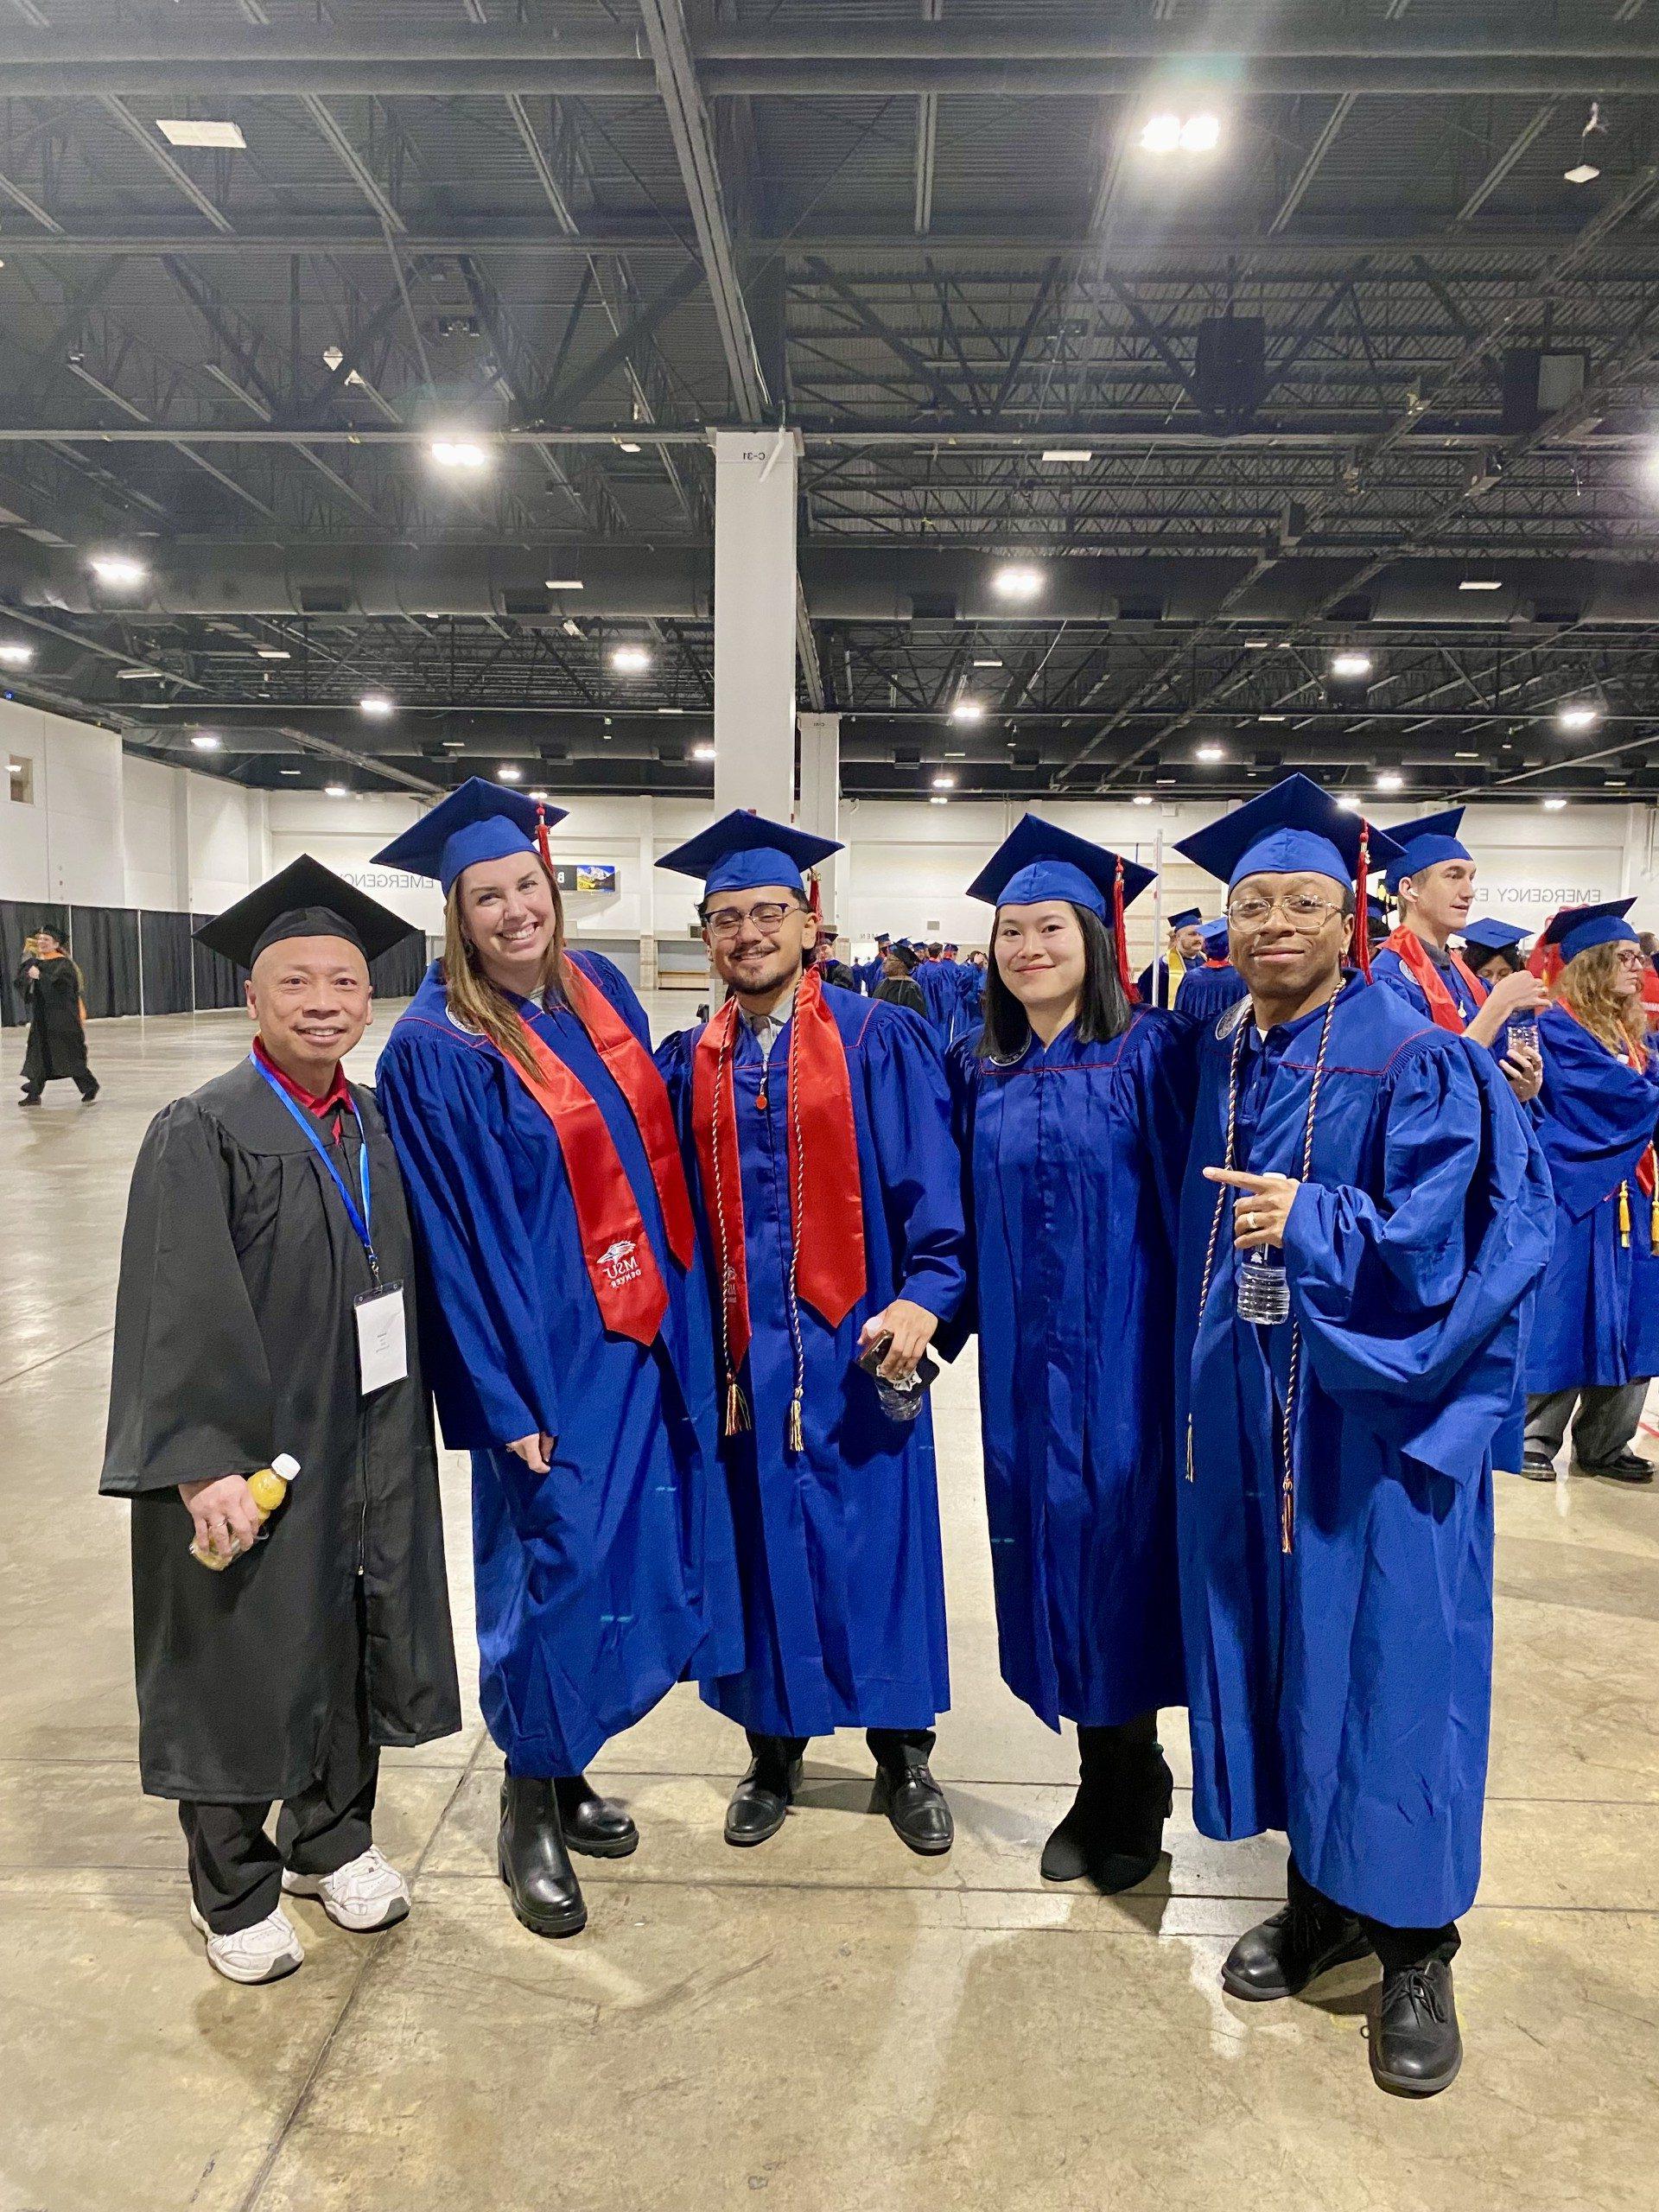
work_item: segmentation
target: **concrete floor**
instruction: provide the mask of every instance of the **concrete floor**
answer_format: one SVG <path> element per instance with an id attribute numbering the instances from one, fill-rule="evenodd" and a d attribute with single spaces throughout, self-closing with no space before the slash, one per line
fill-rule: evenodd
<path id="1" fill-rule="evenodd" d="M 738 1854 L 721 1841 L 721 1808 L 741 1758 L 736 1733 L 681 1690 L 607 1755 L 606 1780 L 637 1812 L 643 1847 L 620 1866 L 584 1862 L 592 1924 L 575 1942 L 538 1942 L 510 1917 L 491 1852 L 498 1761 L 472 1707 L 463 1736 L 386 1762 L 379 1837 L 416 1884 L 411 1918 L 386 1936 L 353 1939 L 298 1903 L 307 1966 L 276 1988 L 239 1992 L 210 1973 L 192 1929 L 175 1815 L 137 1789 L 124 1508 L 97 1498 L 118 1240 L 130 1158 L 154 1109 L 232 1062 L 247 1033 L 235 1016 L 96 1025 L 92 1052 L 105 1096 L 86 1110 L 64 1084 L 30 1117 L 0 1104 L 0 2212 L 302 2212 L 702 2209 L 766 2200 L 782 2212 L 996 2207 L 1046 2212 L 1455 2205 L 1458 2212 L 1652 2206 L 1659 2191 L 1659 1494 L 1500 1483 L 1499 1660 L 1485 1880 L 1457 1973 L 1469 2058 L 1452 2092 L 1423 2107 L 1386 2100 L 1370 2084 L 1363 2042 L 1372 1976 L 1359 1967 L 1328 1980 L 1316 2001 L 1251 2009 L 1223 1998 L 1216 1972 L 1230 1940 L 1283 1896 L 1277 1841 L 1221 1847 L 1198 1838 L 1179 1792 L 1166 1867 L 1135 1896 L 1113 1901 L 1042 1888 L 1037 1852 L 1068 1800 L 1072 1758 L 1000 1685 L 991 1620 L 971 1371 L 958 1366 L 938 1398 L 957 1698 L 935 1760 L 957 1808 L 959 1843 L 942 1862 L 912 1858 L 868 1808 L 868 1758 L 856 1738 L 817 1744 L 802 1807 L 772 1846 Z M 468 1624 L 466 1475 L 446 1469 L 457 1625 Z M 1183 1727 L 1171 1714 L 1165 1734 L 1184 1777 Z"/>

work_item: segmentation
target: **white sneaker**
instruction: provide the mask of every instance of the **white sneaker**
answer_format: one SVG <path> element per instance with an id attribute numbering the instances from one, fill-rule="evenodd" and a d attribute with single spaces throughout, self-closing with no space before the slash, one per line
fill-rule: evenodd
<path id="1" fill-rule="evenodd" d="M 193 1902 L 189 1910 L 192 1924 L 205 1939 L 208 1961 L 219 1974 L 238 1984 L 257 1985 L 277 1980 L 298 1970 L 305 1956 L 296 1932 L 280 1906 L 248 1928 L 229 1934 L 215 1934 Z"/>
<path id="2" fill-rule="evenodd" d="M 319 1897 L 327 1916 L 340 1926 L 353 1932 L 372 1932 L 391 1927 L 407 1916 L 410 1904 L 410 1891 L 403 1878 L 384 1856 L 377 1845 L 332 1873 L 316 1878 L 286 1870 L 282 1878 L 283 1891 L 292 1895 Z"/>

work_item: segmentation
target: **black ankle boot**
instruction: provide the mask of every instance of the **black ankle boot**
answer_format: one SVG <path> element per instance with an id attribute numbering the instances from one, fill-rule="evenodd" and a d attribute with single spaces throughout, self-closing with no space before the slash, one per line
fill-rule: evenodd
<path id="1" fill-rule="evenodd" d="M 781 1827 L 801 1779 L 803 1746 L 790 1738 L 753 1736 L 750 1738 L 753 1755 L 750 1766 L 729 1802 L 725 1821 L 725 1840 L 731 1845 L 744 1848 L 766 1841 Z"/>
<path id="2" fill-rule="evenodd" d="M 1136 1887 L 1152 1873 L 1162 1852 L 1164 1825 L 1173 1807 L 1173 1779 L 1155 1734 L 1155 1713 L 1121 1726 L 1078 1728 L 1080 1786 L 1073 1805 L 1046 1844 L 1039 1871 L 1046 1880 L 1068 1881 L 1087 1878 L 1106 1895 Z"/>
<path id="3" fill-rule="evenodd" d="M 554 1783 L 548 1779 L 510 1777 L 504 1778 L 498 1847 L 498 1869 L 510 1892 L 514 1914 L 525 1927 L 539 1936 L 563 1936 L 577 1933 L 587 1924 L 587 1908 L 566 1847 Z"/>
<path id="4" fill-rule="evenodd" d="M 591 1856 L 619 1858 L 629 1855 L 638 1847 L 639 1829 L 623 1806 L 596 1793 L 583 1774 L 556 1778 L 554 1785 L 565 1843 L 570 1851 Z"/>

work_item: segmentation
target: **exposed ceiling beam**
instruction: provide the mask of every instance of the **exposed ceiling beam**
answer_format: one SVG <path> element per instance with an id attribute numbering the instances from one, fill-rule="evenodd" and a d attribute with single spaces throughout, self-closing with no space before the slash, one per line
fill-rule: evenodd
<path id="1" fill-rule="evenodd" d="M 1552 120 L 1560 102 L 1552 98 L 1542 104 L 1491 163 L 1484 176 L 1467 196 L 1454 219 L 1454 227 L 1469 223 L 1515 168 Z"/>
<path id="2" fill-rule="evenodd" d="M 222 236 L 232 235 L 233 225 L 165 147 L 120 99 L 107 93 L 99 94 L 99 104 L 114 122 L 148 155 L 153 162 Z"/>
<path id="3" fill-rule="evenodd" d="M 1268 235 L 1275 236 L 1289 224 L 1323 164 L 1358 95 L 1345 92 L 1338 97 L 1294 179 L 1269 223 Z"/>

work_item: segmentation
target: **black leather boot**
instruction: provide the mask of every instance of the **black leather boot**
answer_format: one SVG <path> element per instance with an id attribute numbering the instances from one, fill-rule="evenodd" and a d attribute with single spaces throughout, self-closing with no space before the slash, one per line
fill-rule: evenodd
<path id="1" fill-rule="evenodd" d="M 925 1752 L 918 1747 L 887 1753 L 879 1765 L 871 1809 L 883 1812 L 906 1847 L 920 1855 L 939 1855 L 950 1851 L 954 1840 L 954 1820 L 944 1792 L 931 1774 Z"/>
<path id="2" fill-rule="evenodd" d="M 782 1826 L 801 1779 L 804 1745 L 791 1738 L 751 1735 L 752 1763 L 728 1803 L 724 1832 L 728 1843 L 742 1848 L 757 1845 L 774 1835 Z"/>
<path id="3" fill-rule="evenodd" d="M 1371 1947 L 1359 1919 L 1322 1899 L 1316 1903 L 1294 1901 L 1239 1938 L 1224 1964 L 1220 1980 L 1229 1993 L 1248 2001 L 1267 2001 L 1296 1995 L 1335 1966 L 1365 1957 Z"/>
<path id="4" fill-rule="evenodd" d="M 1173 1779 L 1156 1736 L 1156 1713 L 1148 1713 L 1121 1726 L 1078 1727 L 1080 1787 L 1071 1809 L 1047 1840 L 1039 1867 L 1044 1878 L 1060 1882 L 1088 1878 L 1105 1895 L 1135 1887 L 1153 1872 L 1162 1853 L 1164 1825 L 1173 1808 Z"/>
<path id="5" fill-rule="evenodd" d="M 556 1937 L 576 1934 L 587 1924 L 587 1908 L 566 1847 L 554 1784 L 550 1779 L 507 1777 L 503 1781 L 498 1850 L 499 1872 L 509 1890 L 515 1916 L 534 1934 Z"/>
<path id="6" fill-rule="evenodd" d="M 1379 2087 L 1395 2094 L 1417 2097 L 1433 2096 L 1450 2086 L 1459 2069 L 1463 2056 L 1449 1962 L 1439 1958 L 1385 1971 L 1378 2013 L 1370 2044 L 1373 2075 Z"/>
<path id="7" fill-rule="evenodd" d="M 565 1843 L 571 1852 L 594 1856 L 615 1859 L 629 1855 L 637 1848 L 639 1839 L 637 1827 L 623 1806 L 596 1793 L 583 1774 L 556 1778 L 554 1785 Z"/>

